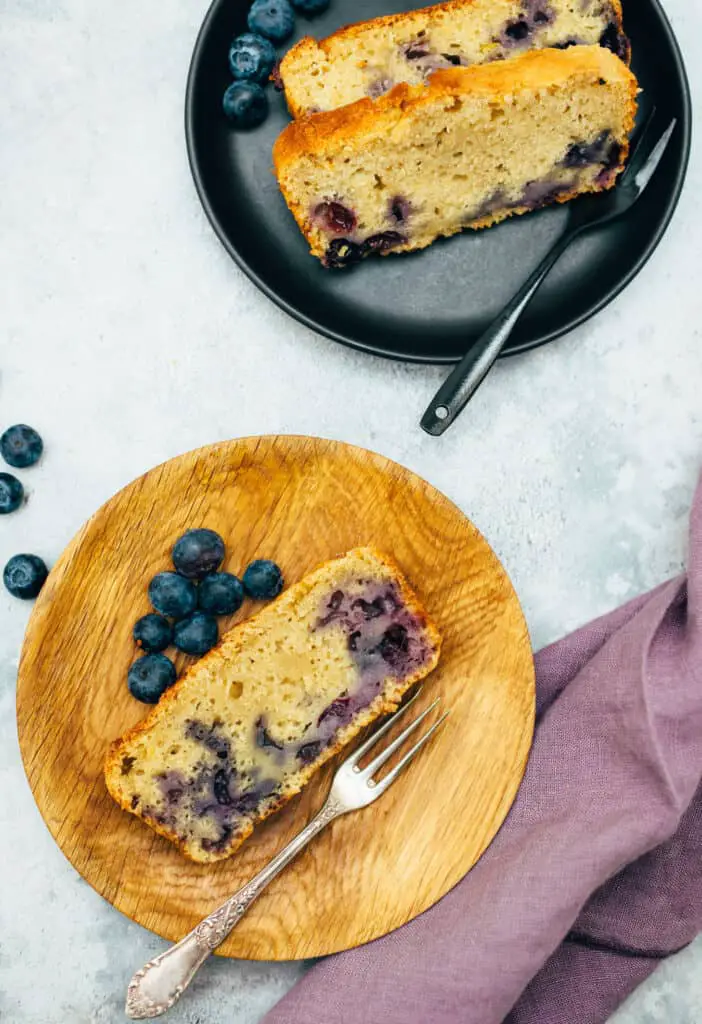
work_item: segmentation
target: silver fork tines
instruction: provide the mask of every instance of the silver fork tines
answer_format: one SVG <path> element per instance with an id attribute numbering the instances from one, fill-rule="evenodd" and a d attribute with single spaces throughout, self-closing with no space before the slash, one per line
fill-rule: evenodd
<path id="1" fill-rule="evenodd" d="M 439 703 L 439 697 L 415 719 L 384 749 L 363 769 L 361 770 L 358 764 L 359 760 L 358 754 L 353 755 L 354 770 L 370 785 L 376 785 L 372 777 L 391 757 L 394 753 Z M 422 740 L 408 752 L 405 758 L 409 759 L 418 750 Z M 437 722 L 433 728 L 426 736 L 430 735 L 439 723 Z M 375 744 L 378 738 L 375 734 L 372 738 Z M 392 725 L 396 719 L 393 715 Z"/>
<path id="2" fill-rule="evenodd" d="M 363 769 L 359 768 L 359 762 L 407 711 L 421 693 L 421 688 L 402 707 L 345 759 L 335 773 L 327 800 L 312 821 L 246 885 L 215 910 L 178 943 L 148 963 L 134 975 L 128 987 L 126 1014 L 133 1019 L 153 1018 L 166 1012 L 181 996 L 202 964 L 225 939 L 260 893 L 307 844 L 327 825 L 337 817 L 370 804 L 387 790 L 447 717 L 447 711 L 419 738 L 387 775 L 378 781 L 372 777 L 391 757 L 439 703 L 438 698 L 418 716 Z"/>
<path id="3" fill-rule="evenodd" d="M 677 124 L 677 120 L 673 119 L 652 150 L 650 154 L 641 167 L 634 170 L 635 179 L 636 185 L 640 191 L 644 190 L 653 176 L 666 150 Z"/>

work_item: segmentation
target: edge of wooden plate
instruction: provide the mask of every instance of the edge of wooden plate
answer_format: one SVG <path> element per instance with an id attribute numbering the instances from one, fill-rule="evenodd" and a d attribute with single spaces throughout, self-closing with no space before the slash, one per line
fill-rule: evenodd
<path id="1" fill-rule="evenodd" d="M 22 761 L 32 794 L 47 828 L 70 863 L 93 888 L 117 909 L 138 923 L 172 941 L 179 939 L 188 928 L 173 928 L 151 922 L 146 915 L 126 908 L 112 879 L 103 875 L 97 878 L 78 864 L 63 847 L 60 834 L 62 824 L 52 813 L 51 786 L 40 780 L 41 769 L 29 763 L 36 752 L 36 739 L 28 728 L 31 717 L 31 678 L 26 677 L 30 646 L 35 645 L 42 625 L 69 566 L 91 529 L 126 492 L 139 490 L 145 483 L 176 463 L 197 463 L 208 457 L 218 458 L 233 449 L 254 452 L 260 446 L 275 453 L 277 445 L 311 447 L 315 454 L 342 450 L 357 460 L 369 460 L 384 477 L 390 468 L 403 482 L 414 481 L 452 516 L 458 516 L 476 541 L 490 557 L 493 568 L 520 617 L 521 633 L 519 640 L 520 656 L 527 654 L 524 661 L 526 695 L 530 708 L 506 786 L 500 797 L 497 812 L 492 815 L 493 827 L 489 828 L 478 850 L 458 877 L 454 872 L 446 885 L 425 904 L 417 906 L 405 919 L 379 931 L 371 929 L 367 937 L 319 949 L 308 942 L 290 953 L 289 949 L 258 948 L 252 940 L 244 944 L 235 937 L 244 926 L 245 919 L 219 951 L 221 955 L 274 960 L 298 959 L 338 952 L 386 934 L 422 913 L 450 891 L 474 865 L 497 835 L 517 795 L 526 767 L 532 742 L 535 716 L 535 686 L 533 660 L 527 625 L 516 593 L 507 572 L 482 534 L 457 506 L 421 476 L 380 454 L 343 442 L 294 434 L 243 437 L 201 447 L 172 458 L 149 470 L 122 488 L 98 509 L 77 532 L 56 562 L 31 615 L 21 652 L 17 688 L 17 725 Z M 297 820 L 293 833 L 297 830 L 309 801 L 303 793 L 302 806 L 295 804 Z M 305 789 L 307 794 L 329 776 L 323 772 Z M 241 883 L 238 878 L 224 895 L 228 895 Z M 166 841 L 154 837 L 155 841 L 167 847 Z M 242 849 L 253 846 L 255 836 Z M 200 918 L 196 913 L 190 927 Z M 231 866 L 235 858 L 222 864 Z"/>

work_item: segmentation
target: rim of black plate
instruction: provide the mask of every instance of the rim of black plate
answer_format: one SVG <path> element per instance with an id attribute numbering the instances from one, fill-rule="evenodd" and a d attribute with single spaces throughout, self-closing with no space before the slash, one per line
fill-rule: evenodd
<path id="1" fill-rule="evenodd" d="M 402 354 L 390 349 L 384 349 L 331 329 L 287 302 L 256 273 L 231 242 L 211 204 L 201 173 L 194 141 L 195 131 L 194 82 L 211 22 L 222 4 L 231 0 L 212 0 L 197 36 L 188 72 L 185 102 L 185 132 L 188 161 L 198 196 L 208 219 L 222 245 L 237 265 L 262 292 L 291 317 L 317 333 L 351 348 L 396 361 L 425 364 L 456 364 L 461 358 L 413 354 Z M 680 47 L 667 15 L 659 0 L 649 0 L 661 20 L 683 87 L 684 116 L 680 120 L 678 131 L 682 132 L 682 156 L 673 178 L 665 214 L 649 243 L 625 276 L 588 311 L 566 322 L 556 330 L 516 345 L 501 353 L 501 358 L 520 354 L 557 340 L 597 315 L 624 291 L 653 255 L 669 226 L 680 199 L 690 160 L 692 136 L 692 102 L 688 76 Z"/>

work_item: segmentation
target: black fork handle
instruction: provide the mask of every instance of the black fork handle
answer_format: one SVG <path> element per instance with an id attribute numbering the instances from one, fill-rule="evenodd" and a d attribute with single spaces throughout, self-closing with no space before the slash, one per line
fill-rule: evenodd
<path id="1" fill-rule="evenodd" d="M 579 232 L 569 225 L 519 291 L 459 362 L 431 401 L 420 422 L 422 429 L 429 434 L 435 436 L 441 436 L 455 420 L 481 384 L 509 338 L 520 317 L 554 265 Z"/>

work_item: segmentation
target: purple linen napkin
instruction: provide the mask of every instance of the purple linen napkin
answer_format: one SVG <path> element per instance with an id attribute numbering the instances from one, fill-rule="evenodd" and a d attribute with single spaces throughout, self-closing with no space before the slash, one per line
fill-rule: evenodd
<path id="1" fill-rule="evenodd" d="M 582 1024 L 601 1024 L 663 957 L 687 944 L 702 927 L 702 483 L 693 508 L 688 572 L 537 654 L 538 727 L 524 781 L 507 821 L 478 864 L 443 900 L 411 923 L 384 938 L 319 962 L 265 1018 L 265 1024 Z"/>

